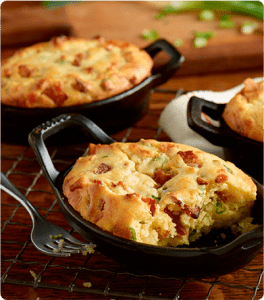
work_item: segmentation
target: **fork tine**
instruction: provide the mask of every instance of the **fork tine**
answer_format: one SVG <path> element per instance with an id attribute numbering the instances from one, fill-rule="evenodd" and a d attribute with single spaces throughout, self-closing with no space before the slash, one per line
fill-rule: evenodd
<path id="1" fill-rule="evenodd" d="M 55 241 L 51 241 L 47 243 L 46 242 L 46 246 L 50 248 L 51 249 L 55 250 L 58 249 L 58 244 L 55 243 Z"/>
<path id="2" fill-rule="evenodd" d="M 40 248 L 38 245 L 34 244 L 37 249 L 41 252 L 47 255 L 55 256 L 60 257 L 67 257 L 71 255 L 71 253 L 67 252 L 54 252 L 53 250 L 57 249 L 57 248 L 46 246 L 47 247 L 43 246 Z"/>
<path id="3" fill-rule="evenodd" d="M 65 253 L 76 254 L 81 252 L 79 250 L 75 250 L 62 248 L 61 247 L 60 252 Z"/>
<path id="4" fill-rule="evenodd" d="M 83 251 L 88 249 L 83 245 L 84 246 L 79 246 L 73 245 L 69 243 L 64 240 L 63 245 L 63 247 L 69 249 Z"/>
<path id="5" fill-rule="evenodd" d="M 61 249 L 59 246 L 59 241 L 61 240 L 55 240 L 50 242 L 49 242 L 45 245 L 55 251 L 54 253 L 61 253 L 59 252 L 68 253 L 80 253 L 80 251 L 81 251 L 79 247 L 78 248 L 73 246 L 72 248 L 71 245 L 67 243 L 65 245 L 65 241 L 64 240 Z"/>
<path id="6" fill-rule="evenodd" d="M 71 235 L 68 235 L 63 238 L 66 239 L 71 242 L 82 247 L 93 246 L 90 244 L 84 243 L 78 240 Z"/>

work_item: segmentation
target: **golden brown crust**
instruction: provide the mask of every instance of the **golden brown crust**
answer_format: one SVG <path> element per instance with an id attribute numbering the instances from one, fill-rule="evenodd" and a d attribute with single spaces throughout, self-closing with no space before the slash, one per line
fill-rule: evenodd
<path id="1" fill-rule="evenodd" d="M 231 99 L 226 105 L 222 116 L 225 121 L 230 128 L 235 131 L 241 135 L 260 142 L 263 142 L 263 80 L 258 83 L 249 78 L 244 81 L 244 88 Z"/>
<path id="2" fill-rule="evenodd" d="M 114 143 L 110 145 L 90 145 L 88 156 L 79 158 L 73 168 L 66 177 L 63 186 L 63 191 L 71 206 L 81 214 L 83 218 L 95 224 L 101 228 L 118 236 L 129 239 L 134 239 L 140 242 L 156 245 L 170 245 L 175 246 L 188 243 L 194 232 L 201 234 L 208 233 L 211 229 L 230 226 L 250 215 L 251 208 L 256 198 L 256 187 L 251 178 L 231 163 L 187 145 L 142 139 L 136 143 Z"/>
<path id="3" fill-rule="evenodd" d="M 16 53 L 3 64 L 1 73 L 2 79 L 1 94 L 3 103 L 7 105 L 30 108 L 41 107 L 47 107 L 49 108 L 79 105 L 108 98 L 130 89 L 138 84 L 151 75 L 151 70 L 153 66 L 153 60 L 146 51 L 140 49 L 134 45 L 123 41 L 111 40 L 107 41 L 102 38 L 98 38 L 87 40 L 79 38 L 65 37 L 57 37 L 48 42 L 39 43 L 21 50 Z"/>

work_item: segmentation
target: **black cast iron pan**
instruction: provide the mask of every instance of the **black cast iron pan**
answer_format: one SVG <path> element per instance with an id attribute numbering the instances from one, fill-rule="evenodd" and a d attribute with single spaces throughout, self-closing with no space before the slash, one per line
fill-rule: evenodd
<path id="1" fill-rule="evenodd" d="M 197 132 L 213 144 L 224 147 L 225 159 L 231 161 L 244 171 L 248 173 L 262 183 L 263 183 L 263 143 L 242 136 L 234 131 L 227 125 L 222 117 L 222 114 L 224 110 L 225 104 L 218 104 L 194 96 L 189 99 L 187 110 L 187 118 L 189 127 Z M 208 123 L 202 119 L 202 112 L 203 112 L 213 119 L 218 121 L 219 127 L 213 125 Z"/>
<path id="2" fill-rule="evenodd" d="M 54 166 L 44 142 L 47 137 L 55 133 L 68 127 L 81 127 L 88 131 L 98 143 L 108 144 L 115 141 L 96 126 L 92 121 L 81 115 L 71 114 L 66 115 L 62 115 L 35 128 L 29 135 L 29 142 L 33 149 L 46 177 L 53 189 L 60 207 L 69 224 L 88 241 L 96 244 L 99 252 L 119 262 L 139 270 L 172 276 L 189 277 L 199 277 L 203 278 L 222 275 L 239 269 L 247 264 L 255 257 L 262 247 L 263 219 L 263 193 L 261 185 L 255 181 L 258 187 L 257 200 L 254 206 L 252 213 L 255 222 L 262 225 L 254 230 L 235 238 L 230 232 L 226 231 L 227 239 L 220 241 L 219 239 L 220 246 L 215 246 L 215 240 L 219 236 L 219 232 L 214 232 L 200 240 L 198 244 L 193 244 L 189 247 L 179 248 L 154 246 L 136 242 L 117 237 L 101 229 L 95 225 L 83 219 L 68 203 L 62 192 L 62 182 L 72 166 L 63 171 L 57 171 Z"/>
<path id="3" fill-rule="evenodd" d="M 27 137 L 29 132 L 40 123 L 64 113 L 79 113 L 88 117 L 110 135 L 132 125 L 144 116 L 148 109 L 148 102 L 150 93 L 153 88 L 167 81 L 184 62 L 184 57 L 169 43 L 165 40 L 161 39 L 154 42 L 144 49 L 153 59 L 160 51 L 164 51 L 169 57 L 169 61 L 161 66 L 153 66 L 152 75 L 133 88 L 120 94 L 107 99 L 87 104 L 69 107 L 45 108 L 37 108 L 31 109 L 14 107 L 1 104 L 2 116 L 2 141 L 10 143 L 23 144 L 27 144 Z M 66 139 L 68 144 L 71 143 L 82 142 L 84 136 L 78 133 L 71 134 L 71 129 L 69 129 L 70 132 L 64 131 L 64 138 L 59 139 L 62 144 Z M 54 140 L 56 146 L 59 140 Z M 48 142 L 52 145 L 52 139 Z"/>

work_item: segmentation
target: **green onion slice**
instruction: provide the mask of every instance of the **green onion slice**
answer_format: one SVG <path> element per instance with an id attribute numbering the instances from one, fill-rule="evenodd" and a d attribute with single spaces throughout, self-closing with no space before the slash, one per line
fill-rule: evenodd
<path id="1" fill-rule="evenodd" d="M 131 227 L 129 227 L 130 230 L 132 235 L 131 238 L 132 240 L 136 241 L 137 240 L 136 233 L 135 229 Z"/>
<path id="2" fill-rule="evenodd" d="M 182 39 L 179 39 L 175 40 L 173 44 L 175 47 L 179 47 L 183 45 L 183 40 Z"/>
<path id="3" fill-rule="evenodd" d="M 157 202 L 158 204 L 161 198 L 157 197 L 153 195 L 151 195 L 151 198 L 155 199 Z"/>
<path id="4" fill-rule="evenodd" d="M 152 29 L 151 30 L 147 29 L 144 29 L 141 35 L 141 37 L 147 40 L 155 40 L 159 38 L 159 34 L 156 30 Z"/>
<path id="5" fill-rule="evenodd" d="M 214 12 L 212 10 L 206 9 L 204 10 L 202 10 L 199 16 L 199 19 L 202 21 L 212 21 L 215 17 Z"/>
<path id="6" fill-rule="evenodd" d="M 218 202 L 216 204 L 216 212 L 217 214 L 221 214 L 225 212 L 226 210 L 227 209 L 222 207 L 222 203 Z"/>

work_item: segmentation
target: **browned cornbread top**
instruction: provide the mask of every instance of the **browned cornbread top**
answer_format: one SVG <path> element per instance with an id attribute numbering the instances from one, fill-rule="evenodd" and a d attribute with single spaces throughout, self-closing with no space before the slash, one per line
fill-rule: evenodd
<path id="1" fill-rule="evenodd" d="M 176 143 L 158 142 L 154 140 L 141 140 L 136 143 L 114 143 L 110 145 L 90 145 L 88 155 L 79 159 L 64 180 L 63 191 L 71 206 L 81 214 L 83 218 L 118 236 L 154 245 L 173 245 L 188 244 L 190 239 L 197 239 L 202 233 L 208 233 L 211 229 L 230 226 L 250 215 L 251 208 L 256 198 L 256 187 L 251 178 L 231 163 L 192 147 Z"/>
<path id="2" fill-rule="evenodd" d="M 241 135 L 257 141 L 263 142 L 263 80 L 257 83 L 253 79 L 249 78 L 244 81 L 244 88 L 231 99 L 226 105 L 222 116 L 229 127 Z"/>
<path id="3" fill-rule="evenodd" d="M 1 76 L 1 89 L 2 103 L 13 106 L 32 108 L 37 107 L 47 107 L 51 108 L 78 105 L 100 100 L 116 95 L 129 89 L 138 84 L 150 75 L 153 65 L 153 61 L 146 51 L 140 49 L 136 46 L 123 41 L 112 40 L 108 41 L 100 37 L 94 39 L 88 40 L 63 36 L 54 38 L 48 42 L 39 43 L 19 51 L 6 61 L 2 67 Z"/>

